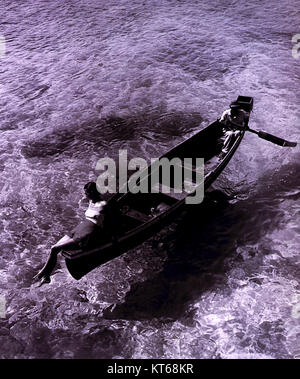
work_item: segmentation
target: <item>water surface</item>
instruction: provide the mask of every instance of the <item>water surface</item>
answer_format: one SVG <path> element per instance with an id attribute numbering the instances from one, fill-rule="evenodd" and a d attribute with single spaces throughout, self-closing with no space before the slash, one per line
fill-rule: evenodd
<path id="1" fill-rule="evenodd" d="M 13 358 L 292 358 L 300 355 L 298 305 L 300 301 L 299 280 L 299 149 L 284 149 L 248 134 L 214 187 L 236 198 L 227 204 L 208 203 L 185 214 L 154 238 L 128 253 L 97 269 L 78 282 L 71 278 L 62 262 L 50 285 L 37 290 L 30 286 L 32 277 L 41 266 L 52 244 L 79 221 L 84 211 L 77 206 L 84 183 L 96 179 L 95 166 L 98 159 L 106 155 L 116 158 L 119 149 L 127 149 L 130 156 L 157 157 L 174 145 L 214 120 L 239 95 L 254 96 L 255 106 L 251 119 L 251 126 L 291 140 L 299 140 L 299 91 L 300 61 L 292 58 L 292 36 L 299 32 L 299 1 L 203 1 L 99 1 L 50 1 L 34 0 L 14 2 L 1 0 L 0 33 L 6 38 L 6 57 L 0 60 L 0 129 L 1 208 L 0 239 L 0 289 L 7 302 L 6 318 L 0 320 L 0 357 Z"/>

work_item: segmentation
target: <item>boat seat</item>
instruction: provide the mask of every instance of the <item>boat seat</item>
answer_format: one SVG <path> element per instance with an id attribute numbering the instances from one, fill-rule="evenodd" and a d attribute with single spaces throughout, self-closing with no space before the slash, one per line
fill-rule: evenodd
<path id="1" fill-rule="evenodd" d="M 142 222 L 146 222 L 149 221 L 150 217 L 151 216 L 146 215 L 146 214 L 139 211 L 135 209 L 130 208 L 124 212 L 125 215 L 133 218 L 137 220 Z"/>

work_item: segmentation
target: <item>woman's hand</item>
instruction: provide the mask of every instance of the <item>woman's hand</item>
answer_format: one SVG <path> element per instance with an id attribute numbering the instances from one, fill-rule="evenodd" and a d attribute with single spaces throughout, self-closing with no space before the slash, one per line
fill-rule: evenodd
<path id="1" fill-rule="evenodd" d="M 81 206 L 82 204 L 82 202 L 87 202 L 88 200 L 85 196 L 83 197 L 78 201 L 78 205 Z"/>

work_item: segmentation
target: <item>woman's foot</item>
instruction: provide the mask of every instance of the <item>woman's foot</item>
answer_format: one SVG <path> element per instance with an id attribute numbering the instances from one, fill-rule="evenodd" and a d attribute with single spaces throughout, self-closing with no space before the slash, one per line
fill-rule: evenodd
<path id="1" fill-rule="evenodd" d="M 45 284 L 49 284 L 51 281 L 50 276 L 46 275 L 42 275 L 40 278 L 38 273 L 34 278 L 34 287 L 38 288 L 39 287 L 40 287 Z"/>
<path id="2" fill-rule="evenodd" d="M 50 276 L 48 276 L 44 275 L 41 279 L 39 283 L 38 287 L 40 287 L 45 284 L 49 284 L 51 281 Z"/>
<path id="3" fill-rule="evenodd" d="M 44 284 L 49 283 L 51 282 L 50 275 L 46 274 L 45 273 L 43 269 L 42 268 L 33 278 L 33 283 L 38 283 L 37 287 L 39 287 Z"/>
<path id="4" fill-rule="evenodd" d="M 41 271 L 39 272 L 34 276 L 32 280 L 33 280 L 33 283 L 38 282 L 36 281 L 40 281 L 43 276 L 43 272 Z"/>

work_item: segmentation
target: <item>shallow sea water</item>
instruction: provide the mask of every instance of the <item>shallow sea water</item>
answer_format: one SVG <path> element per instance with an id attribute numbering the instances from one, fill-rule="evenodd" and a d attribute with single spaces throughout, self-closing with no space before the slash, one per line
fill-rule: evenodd
<path id="1" fill-rule="evenodd" d="M 255 104 L 250 126 L 299 142 L 299 95 L 300 61 L 292 57 L 292 36 L 299 32 L 299 1 L 206 1 L 98 1 L 36 1 L 16 2 L 1 0 L 0 33 L 6 39 L 6 56 L 0 60 L 0 169 L 2 174 L 0 181 L 0 294 L 6 298 L 6 317 L 0 319 L 0 358 L 292 358 L 300 356 L 299 217 L 299 149 L 281 148 L 248 134 L 214 187 L 235 198 L 227 203 L 206 203 L 185 213 L 159 234 L 139 247 L 95 270 L 78 282 L 71 278 L 62 261 L 50 285 L 37 289 L 31 287 L 31 279 L 43 263 L 51 245 L 81 219 L 83 211 L 77 205 L 84 183 L 96 178 L 95 167 L 97 160 L 105 155 L 116 158 L 119 149 L 127 149 L 129 156 L 157 157 L 174 145 L 214 120 L 239 95 L 254 96 Z"/>

